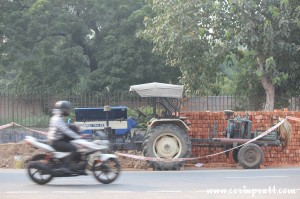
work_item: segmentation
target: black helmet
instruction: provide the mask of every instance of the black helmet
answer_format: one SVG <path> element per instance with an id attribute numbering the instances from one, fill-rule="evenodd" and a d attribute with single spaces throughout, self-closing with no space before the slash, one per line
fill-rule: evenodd
<path id="1" fill-rule="evenodd" d="M 60 109 L 62 113 L 62 115 L 67 116 L 69 116 L 71 111 L 71 103 L 68 101 L 59 101 L 55 103 L 55 107 L 56 109 Z"/>

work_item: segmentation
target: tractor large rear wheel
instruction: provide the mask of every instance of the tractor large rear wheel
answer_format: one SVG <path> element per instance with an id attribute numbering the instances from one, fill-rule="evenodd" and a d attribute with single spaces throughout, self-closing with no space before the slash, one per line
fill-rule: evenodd
<path id="1" fill-rule="evenodd" d="M 171 159 L 182 158 L 188 158 L 191 153 L 191 142 L 185 130 L 176 125 L 172 124 L 161 124 L 150 129 L 145 136 L 143 144 L 143 152 L 145 157 L 150 157 Z M 150 165 L 155 170 L 179 170 L 181 166 L 183 166 L 184 162 L 171 162 L 153 161 L 149 161 Z"/>

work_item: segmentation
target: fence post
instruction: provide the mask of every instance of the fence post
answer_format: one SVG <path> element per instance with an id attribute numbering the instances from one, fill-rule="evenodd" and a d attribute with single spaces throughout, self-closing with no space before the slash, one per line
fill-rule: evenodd
<path id="1" fill-rule="evenodd" d="M 209 102 L 208 97 L 208 93 L 206 97 L 207 97 L 207 112 L 209 109 L 209 105 L 208 102 L 209 104 L 208 100 Z"/>

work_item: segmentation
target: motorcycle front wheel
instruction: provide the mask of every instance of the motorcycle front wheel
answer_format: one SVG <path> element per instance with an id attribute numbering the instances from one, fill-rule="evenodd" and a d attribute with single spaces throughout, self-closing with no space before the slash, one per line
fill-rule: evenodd
<path id="1" fill-rule="evenodd" d="M 108 184 L 114 181 L 118 178 L 119 175 L 121 170 L 121 166 L 117 159 L 115 158 L 110 158 L 105 161 L 103 161 L 95 160 L 93 165 L 93 169 L 92 169 L 94 177 L 100 182 L 104 184 Z"/>
<path id="2" fill-rule="evenodd" d="M 46 164 L 42 163 L 42 160 L 44 160 L 45 156 L 44 154 L 40 154 L 35 156 L 30 160 L 30 161 L 28 165 L 27 170 L 29 176 L 31 180 L 40 185 L 43 185 L 51 181 L 53 177 L 47 170 Z"/>

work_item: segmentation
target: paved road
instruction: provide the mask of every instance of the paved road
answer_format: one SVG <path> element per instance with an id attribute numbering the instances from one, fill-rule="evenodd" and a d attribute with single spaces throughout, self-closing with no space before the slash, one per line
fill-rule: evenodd
<path id="1" fill-rule="evenodd" d="M 70 198 L 74 199 L 95 198 L 103 199 L 107 198 L 111 199 L 118 198 L 137 198 L 141 199 L 146 198 L 162 198 L 166 199 L 183 198 L 244 198 L 285 198 L 300 199 L 300 168 L 286 168 L 284 169 L 268 169 L 254 170 L 232 169 L 221 170 L 213 169 L 186 170 L 184 171 L 123 171 L 119 179 L 110 185 L 99 184 L 93 177 L 91 173 L 87 176 L 74 177 L 68 178 L 56 178 L 47 185 L 37 185 L 30 181 L 26 174 L 25 170 L 0 169 L 0 199 L 66 199 Z"/>

